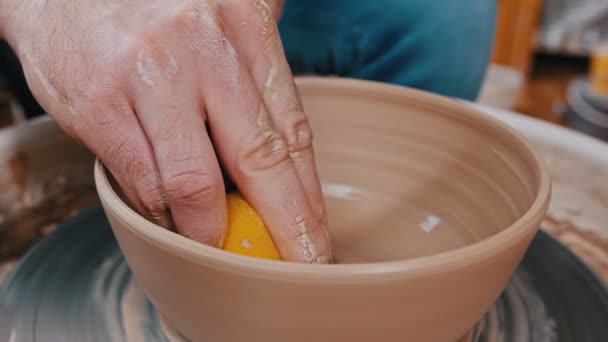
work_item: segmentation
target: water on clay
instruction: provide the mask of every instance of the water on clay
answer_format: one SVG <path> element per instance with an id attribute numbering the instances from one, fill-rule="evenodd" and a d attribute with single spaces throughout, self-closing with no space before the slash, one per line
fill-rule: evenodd
<path id="1" fill-rule="evenodd" d="M 398 260 L 431 255 L 451 250 L 468 245 L 486 237 L 478 232 L 469 232 L 463 223 L 445 213 L 440 213 L 429 206 L 415 205 L 416 204 L 394 206 L 401 201 L 392 198 L 387 194 L 372 193 L 363 189 L 337 183 L 324 183 L 323 188 L 330 225 L 330 235 L 334 257 L 337 263 L 365 263 Z"/>
<path id="2" fill-rule="evenodd" d="M 97 208 L 82 214 L 39 243 L 14 269 L 3 284 L 0 292 L 3 303 L 10 309 L 13 319 L 10 342 L 54 341 L 72 342 L 105 341 L 186 341 L 176 332 L 171 330 L 133 280 L 101 209 Z M 541 256 L 551 251 L 542 249 L 544 244 L 555 247 L 545 236 L 534 248 L 542 250 L 524 266 L 535 268 L 533 273 L 521 268 L 515 275 L 510 285 L 472 333 L 468 340 L 476 342 L 545 342 L 568 341 L 584 342 L 597 340 L 577 337 L 577 317 L 585 320 L 584 330 L 591 338 L 608 335 L 593 335 L 594 331 L 608 334 L 607 329 L 601 320 L 608 313 L 607 295 L 589 290 L 594 288 L 591 282 L 590 288 L 581 290 L 591 298 L 586 300 L 579 298 L 567 308 L 556 309 L 556 305 L 564 303 L 562 294 L 557 293 L 549 302 L 535 287 L 539 281 L 546 288 L 555 288 L 555 280 L 535 275 L 551 272 L 543 263 Z M 581 283 L 580 277 L 574 277 L 572 271 L 560 283 L 566 284 L 565 291 L 571 294 L 576 292 Z M 576 305 L 584 305 L 588 315 L 584 318 Z M 552 315 L 550 307 L 559 313 Z M 596 315 L 599 321 L 592 320 Z"/>

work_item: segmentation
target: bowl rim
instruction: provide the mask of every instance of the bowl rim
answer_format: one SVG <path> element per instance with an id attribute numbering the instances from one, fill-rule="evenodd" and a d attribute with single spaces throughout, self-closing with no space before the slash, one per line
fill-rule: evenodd
<path id="1" fill-rule="evenodd" d="M 94 178 L 99 197 L 105 210 L 111 210 L 125 225 L 133 233 L 162 249 L 200 264 L 208 264 L 215 263 L 215 267 L 227 267 L 239 272 L 252 272 L 259 276 L 270 275 L 288 275 L 292 277 L 305 276 L 308 280 L 321 279 L 342 279 L 346 276 L 355 277 L 359 280 L 377 278 L 377 275 L 404 277 L 408 278 L 448 271 L 479 262 L 489 257 L 504 252 L 538 230 L 548 208 L 551 192 L 551 178 L 545 162 L 538 151 L 518 132 L 509 126 L 471 106 L 466 105 L 466 101 L 450 98 L 411 88 L 373 81 L 336 77 L 300 76 L 295 79 L 298 88 L 305 86 L 339 88 L 359 91 L 364 90 L 371 93 L 381 92 L 394 96 L 407 96 L 423 102 L 432 102 L 435 106 L 450 107 L 460 114 L 469 115 L 468 119 L 477 121 L 503 132 L 526 149 L 539 175 L 539 186 L 532 203 L 518 219 L 503 230 L 484 239 L 467 245 L 440 253 L 400 260 L 365 263 L 333 264 L 311 264 L 260 259 L 232 253 L 194 241 L 146 220 L 122 201 L 112 187 L 108 179 L 105 167 L 99 159 L 95 159 Z"/>

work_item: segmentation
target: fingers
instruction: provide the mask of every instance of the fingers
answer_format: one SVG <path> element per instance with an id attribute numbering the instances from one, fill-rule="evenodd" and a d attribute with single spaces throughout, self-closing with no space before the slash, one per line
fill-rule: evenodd
<path id="1" fill-rule="evenodd" d="M 269 118 L 264 104 L 259 97 L 257 106 L 246 105 L 254 99 L 248 99 L 218 107 L 209 105 L 209 116 L 216 115 L 221 118 L 216 119 L 217 125 L 212 127 L 218 148 L 225 159 L 224 163 L 238 187 L 245 197 L 260 214 L 267 225 L 284 260 L 288 260 L 311 263 L 315 262 L 324 263 L 332 259 L 328 238 L 309 202 L 302 184 L 290 158 L 285 141 L 275 130 Z M 247 116 L 240 113 L 246 113 L 247 108 L 259 108 L 259 113 Z M 252 95 L 256 94 L 253 83 L 250 81 L 248 86 Z M 208 96 L 216 96 L 213 91 L 209 91 Z"/>
<path id="2" fill-rule="evenodd" d="M 161 73 L 148 73 L 148 82 L 139 82 L 138 96 L 135 102 L 135 107 L 142 126 L 151 144 L 158 167 L 166 201 L 178 232 L 187 237 L 205 244 L 219 247 L 223 246 L 227 224 L 226 201 L 222 177 L 212 144 L 206 132 L 203 111 L 199 102 L 198 87 L 188 80 L 193 78 L 186 74 L 181 74 L 176 70 L 176 80 L 164 79 Z M 172 57 L 163 53 L 141 57 L 155 59 L 147 65 L 157 64 L 161 68 L 170 68 Z M 152 52 L 143 51 L 146 55 Z M 167 66 L 161 66 L 165 61 Z"/>
<path id="3" fill-rule="evenodd" d="M 171 229 L 171 218 L 162 198 L 162 189 L 152 150 L 142 129 L 130 105 L 126 102 L 116 106 L 99 108 L 89 115 L 90 119 L 86 124 L 81 126 L 83 141 L 100 159 L 111 173 L 128 201 L 140 214 L 156 224 Z"/>
<path id="4" fill-rule="evenodd" d="M 268 228 L 284 260 L 304 262 L 328 262 L 331 258 L 328 238 L 321 226 L 317 217 L 310 205 L 304 188 L 290 157 L 286 142 L 273 123 L 262 97 L 246 68 L 241 67 L 240 58 L 226 38 L 220 40 L 209 31 L 210 26 L 206 26 L 208 38 L 214 41 L 214 52 L 233 57 L 229 59 L 222 59 L 222 63 L 212 63 L 208 58 L 208 51 L 200 51 L 202 60 L 200 64 L 203 95 L 215 144 L 225 166 L 243 195 L 262 217 Z"/>
<path id="5" fill-rule="evenodd" d="M 231 27 L 238 27 L 237 23 L 249 20 L 251 27 L 262 27 L 262 30 L 253 30 L 241 26 L 239 30 L 230 37 L 234 42 L 236 49 L 242 56 L 258 90 L 263 95 L 263 99 L 268 109 L 271 120 L 274 124 L 278 133 L 282 135 L 286 142 L 291 160 L 295 166 L 306 193 L 308 200 L 322 225 L 327 226 L 327 218 L 324 208 L 324 203 L 313 150 L 313 136 L 305 114 L 287 61 L 285 57 L 279 35 L 275 24 L 270 18 L 269 8 L 265 7 L 263 0 L 253 0 L 248 2 L 249 6 L 233 6 L 223 11 L 227 24 Z"/>

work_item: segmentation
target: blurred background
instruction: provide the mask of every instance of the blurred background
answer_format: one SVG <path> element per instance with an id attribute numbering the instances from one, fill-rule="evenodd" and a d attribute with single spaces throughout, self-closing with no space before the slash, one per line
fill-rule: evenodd
<path id="1" fill-rule="evenodd" d="M 608 139 L 608 0 L 498 0 L 499 8 L 493 63 L 489 69 L 479 102 L 512 110 L 561 125 L 567 126 L 604 140 Z"/>

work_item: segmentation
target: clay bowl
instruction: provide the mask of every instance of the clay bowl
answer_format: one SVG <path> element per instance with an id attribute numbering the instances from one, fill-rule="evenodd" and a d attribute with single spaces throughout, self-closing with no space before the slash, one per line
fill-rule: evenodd
<path id="1" fill-rule="evenodd" d="M 303 341 L 384 341 L 454 341 L 471 329 L 504 289 L 538 229 L 547 209 L 550 192 L 550 179 L 544 164 L 531 146 L 511 129 L 459 102 L 410 89 L 362 81 L 326 78 L 302 78 L 297 81 L 315 135 L 318 164 L 327 202 L 332 242 L 338 265 L 312 265 L 263 260 L 240 256 L 194 242 L 146 221 L 123 202 L 112 187 L 101 163 L 95 165 L 95 178 L 99 195 L 121 249 L 138 283 L 169 324 L 194 341 Z"/>

